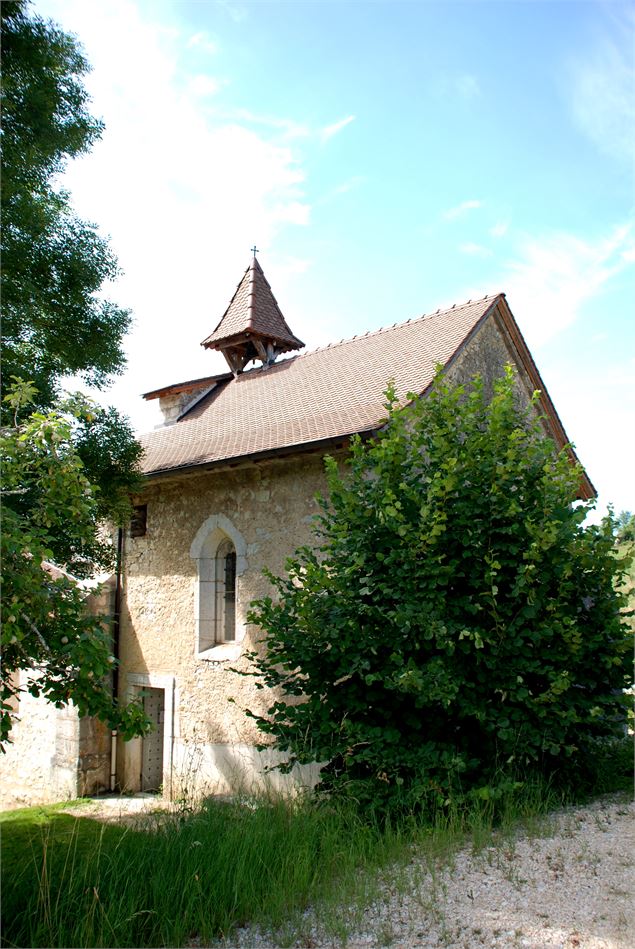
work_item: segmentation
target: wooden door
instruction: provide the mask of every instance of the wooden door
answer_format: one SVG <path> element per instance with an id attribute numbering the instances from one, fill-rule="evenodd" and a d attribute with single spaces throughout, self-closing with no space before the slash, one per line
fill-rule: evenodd
<path id="1" fill-rule="evenodd" d="M 165 689 L 148 688 L 144 690 L 143 708 L 153 725 L 152 731 L 142 739 L 142 758 L 141 791 L 158 791 L 163 783 L 164 720 L 165 712 Z"/>

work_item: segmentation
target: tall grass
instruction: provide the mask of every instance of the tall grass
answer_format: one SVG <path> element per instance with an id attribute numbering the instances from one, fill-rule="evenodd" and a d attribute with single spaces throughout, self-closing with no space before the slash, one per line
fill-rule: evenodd
<path id="1" fill-rule="evenodd" d="M 34 825 L 25 814 L 3 822 L 3 946 L 180 946 L 197 936 L 204 942 L 229 934 L 233 928 L 254 918 L 271 927 L 280 926 L 295 910 L 326 895 L 336 881 L 353 880 L 357 866 L 371 863 L 378 866 L 397 857 L 403 840 L 398 832 L 388 832 L 358 819 L 350 808 L 316 807 L 305 801 L 253 800 L 246 804 L 209 801 L 193 814 L 162 814 L 145 827 L 123 828 L 54 812 L 44 824 Z"/>
<path id="2" fill-rule="evenodd" d="M 566 802 L 567 797 L 538 779 L 510 785 L 510 790 L 496 800 L 464 800 L 432 813 L 401 815 L 398 822 L 371 820 L 345 802 L 319 804 L 310 799 L 243 798 L 230 803 L 211 799 L 192 812 L 163 812 L 132 826 L 103 824 L 86 817 L 75 818 L 58 809 L 9 812 L 2 820 L 3 873 L 2 946 L 95 947 L 134 947 L 206 945 L 248 922 L 287 933 L 289 943 L 302 928 L 301 911 L 309 905 L 317 908 L 321 924 L 340 942 L 360 918 L 362 906 L 382 897 L 382 867 L 389 875 L 392 887 L 399 886 L 400 868 L 416 853 L 433 865 L 443 864 L 469 840 L 477 851 L 522 830 L 537 831 L 541 816 Z"/>

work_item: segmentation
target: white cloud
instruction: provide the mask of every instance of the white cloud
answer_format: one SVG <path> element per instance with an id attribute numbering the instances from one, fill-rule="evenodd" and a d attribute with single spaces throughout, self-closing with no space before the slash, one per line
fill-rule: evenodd
<path id="1" fill-rule="evenodd" d="M 447 220 L 455 220 L 458 218 L 463 216 L 471 210 L 475 210 L 480 208 L 483 206 L 483 202 L 477 199 L 472 199 L 464 201 L 458 205 L 443 212 L 442 216 Z"/>
<path id="2" fill-rule="evenodd" d="M 509 226 L 507 222 L 500 221 L 490 228 L 489 232 L 490 236 L 496 238 L 500 238 L 506 235 L 509 228 Z"/>
<path id="3" fill-rule="evenodd" d="M 355 175 L 340 184 L 333 189 L 333 194 L 345 194 L 357 188 L 366 181 L 366 176 Z"/>
<path id="4" fill-rule="evenodd" d="M 219 51 L 219 44 L 217 40 L 209 36 L 207 32 L 203 31 L 192 35 L 186 44 L 187 49 L 196 48 L 208 54 L 213 55 Z"/>
<path id="5" fill-rule="evenodd" d="M 280 141 L 280 131 L 207 112 L 193 93 L 223 95 L 216 78 L 202 73 L 198 60 L 193 73 L 183 72 L 188 37 L 151 20 L 132 0 L 111 0 L 103 4 L 88 4 L 81 0 L 40 0 L 37 9 L 80 37 L 94 70 L 85 82 L 93 98 L 92 111 L 104 119 L 107 131 L 90 154 L 72 163 L 65 180 L 80 216 L 100 223 L 125 273 L 108 292 L 114 300 L 133 309 L 134 327 L 125 342 L 131 369 L 111 390 L 107 397 L 131 414 L 135 423 L 144 428 L 155 423 L 155 409 L 142 403 L 137 394 L 167 382 L 218 371 L 224 363 L 198 345 L 221 316 L 249 258 L 249 249 L 255 240 L 264 253 L 282 228 L 307 226 L 311 209 L 303 193 L 304 172 L 290 142 Z M 268 259 L 269 275 L 273 272 L 277 292 L 284 296 L 285 280 L 294 278 L 290 269 L 279 281 L 274 259 Z"/>
<path id="6" fill-rule="evenodd" d="M 573 359 L 568 364 L 560 359 L 557 366 L 547 363 L 543 368 L 545 380 L 568 435 L 575 444 L 576 451 L 599 495 L 597 516 L 605 513 L 608 504 L 614 505 L 617 510 L 635 510 L 635 440 L 629 437 L 633 427 L 632 407 L 635 403 L 635 366 L 621 362 L 619 351 L 595 372 L 589 372 L 588 367 L 578 367 Z"/>
<path id="7" fill-rule="evenodd" d="M 617 6 L 612 30 L 607 22 L 605 34 L 597 39 L 594 49 L 585 51 L 584 55 L 569 64 L 566 93 L 575 122 L 583 132 L 593 141 L 600 151 L 618 158 L 632 161 L 635 157 L 635 56 L 633 52 L 635 40 L 635 14 Z"/>
<path id="8" fill-rule="evenodd" d="M 492 255 L 492 251 L 489 249 L 483 246 L 473 242 L 467 242 L 460 245 L 459 248 L 460 252 L 469 256 L 484 257 L 488 257 Z"/>
<path id="9" fill-rule="evenodd" d="M 204 74 L 199 74 L 191 78 L 188 82 L 186 88 L 186 95 L 198 98 L 206 98 L 216 94 L 223 86 L 227 85 L 227 80 L 220 79 Z"/>
<path id="10" fill-rule="evenodd" d="M 508 264 L 503 284 L 526 334 L 530 347 L 540 345 L 575 323 L 580 317 L 584 304 L 597 295 L 610 280 L 629 266 L 635 242 L 631 225 L 616 227 L 609 235 L 593 240 L 584 240 L 568 233 L 558 233 L 546 236 L 527 238 L 521 246 L 519 257 Z"/>
<path id="11" fill-rule="evenodd" d="M 280 133 L 285 141 L 310 137 L 312 133 L 309 127 L 304 123 L 283 117 L 263 114 L 256 114 L 245 108 L 239 108 L 226 113 L 218 112 L 223 117 L 271 129 Z"/>
<path id="12" fill-rule="evenodd" d="M 354 115 L 349 115 L 349 116 L 330 125 L 323 128 L 320 133 L 322 141 L 325 142 L 329 140 L 356 119 Z"/>

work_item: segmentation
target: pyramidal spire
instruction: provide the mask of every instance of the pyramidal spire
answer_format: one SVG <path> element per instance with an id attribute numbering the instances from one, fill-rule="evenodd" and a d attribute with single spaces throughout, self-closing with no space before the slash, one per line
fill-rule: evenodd
<path id="1" fill-rule="evenodd" d="M 264 366 L 272 364 L 279 354 L 302 348 L 305 344 L 293 335 L 283 316 L 258 261 L 254 255 L 225 313 L 213 332 L 202 342 L 201 346 L 221 351 L 235 376 L 239 374 L 251 360 L 261 360 Z"/>

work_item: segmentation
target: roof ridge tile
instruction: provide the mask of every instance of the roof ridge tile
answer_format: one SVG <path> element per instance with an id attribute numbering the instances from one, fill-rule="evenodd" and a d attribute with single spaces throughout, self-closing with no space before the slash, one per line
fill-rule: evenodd
<path id="1" fill-rule="evenodd" d="M 365 338 L 376 336 L 402 326 L 413 325 L 441 314 L 448 313 L 453 310 L 475 305 L 489 299 L 495 299 L 503 294 L 486 294 L 479 300 L 471 300 L 459 304 L 455 303 L 450 307 L 422 314 L 417 317 L 413 317 L 405 321 L 395 323 L 387 326 L 383 326 L 376 330 L 368 330 L 361 336 L 346 337 L 311 349 L 305 347 L 303 351 L 289 357 L 285 361 L 292 359 L 302 359 L 321 349 L 332 348 Z"/>

